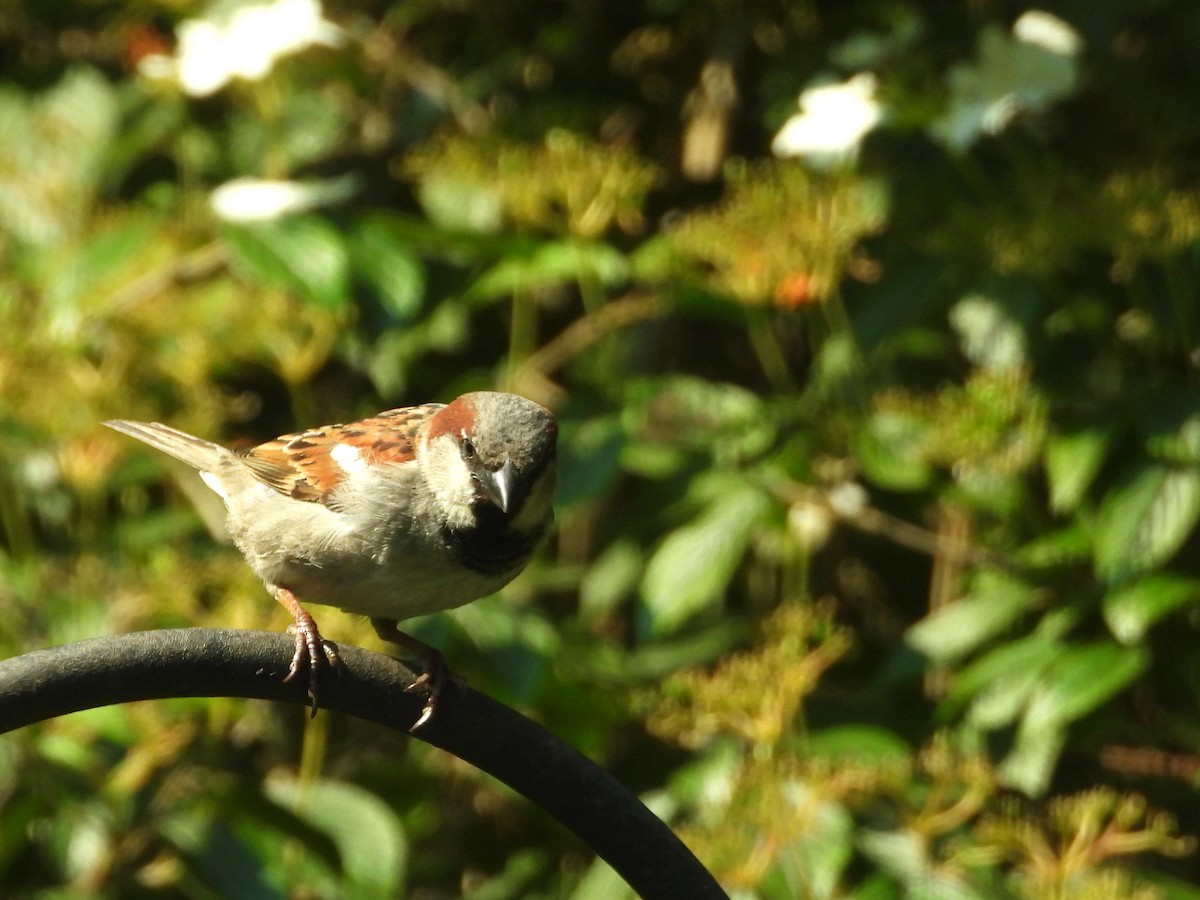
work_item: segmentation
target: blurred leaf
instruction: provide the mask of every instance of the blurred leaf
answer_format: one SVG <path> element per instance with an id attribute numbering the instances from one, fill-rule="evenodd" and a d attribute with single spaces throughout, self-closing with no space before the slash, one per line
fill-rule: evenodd
<path id="1" fill-rule="evenodd" d="M 310 783 L 276 776 L 264 785 L 268 796 L 281 805 L 295 811 L 296 815 L 330 838 L 337 848 L 342 867 L 343 883 L 347 897 L 382 900 L 399 896 L 402 892 L 407 864 L 408 846 L 402 823 L 390 807 L 378 797 L 360 787 L 348 783 L 323 780 Z"/>
<path id="2" fill-rule="evenodd" d="M 91 67 L 72 66 L 56 85 L 31 98 L 10 82 L 0 86 L 0 222 L 0 235 L 8 233 L 34 245 L 51 246 L 66 239 L 82 226 L 83 216 L 95 199 L 95 192 L 103 172 L 100 164 L 119 125 L 118 95 L 106 77 Z"/>
<path id="3" fill-rule="evenodd" d="M 560 656 L 555 662 L 555 668 L 580 680 L 603 685 L 642 685 L 655 682 L 683 668 L 709 665 L 746 641 L 750 629 L 744 620 L 731 618 L 679 636 L 646 642 L 631 651 L 611 643 L 601 643 L 589 638 L 586 651 L 581 649 L 569 656 Z"/>
<path id="4" fill-rule="evenodd" d="M 798 748 L 806 756 L 822 758 L 862 761 L 890 761 L 910 758 L 912 751 L 908 743 L 892 730 L 876 725 L 860 723 L 828 727 L 812 733 L 798 743 Z"/>
<path id="5" fill-rule="evenodd" d="M 777 431 L 774 425 L 774 414 L 757 394 L 738 385 L 690 376 L 674 375 L 663 378 L 630 379 L 624 384 L 622 419 L 628 432 L 636 437 L 637 451 L 653 453 L 653 447 L 675 454 L 684 449 L 700 452 L 721 464 L 736 465 L 740 460 L 763 453 L 773 444 Z"/>
<path id="6" fill-rule="evenodd" d="M 555 501 L 557 506 L 566 507 L 596 499 L 610 487 L 619 472 L 621 453 L 627 442 L 626 434 L 617 418 L 609 416 L 597 416 L 585 420 L 567 419 L 561 422 L 559 444 L 559 478 Z"/>
<path id="7" fill-rule="evenodd" d="M 1200 515 L 1200 471 L 1193 468 L 1182 469 L 1157 463 L 1143 465 L 1121 484 L 1108 492 L 1100 509 L 1096 535 L 1095 564 L 1098 575 L 1109 582 L 1116 582 L 1156 567 L 1172 557 L 1193 529 Z"/>
<path id="8" fill-rule="evenodd" d="M 1022 720 L 1018 729 L 1015 744 L 997 769 L 1003 783 L 1033 797 L 1044 795 L 1067 738 L 1067 728 L 1059 722 L 1042 720 L 1034 722 L 1027 717 Z"/>
<path id="9" fill-rule="evenodd" d="M 608 287 L 623 283 L 628 277 L 629 270 L 628 261 L 621 252 L 606 244 L 573 240 L 565 240 L 537 245 L 529 255 L 508 255 L 478 278 L 468 291 L 469 298 L 494 299 L 560 285 L 593 282 Z"/>
<path id="10" fill-rule="evenodd" d="M 990 372 L 1016 371 L 1028 365 L 1028 343 L 1024 324 L 1014 312 L 1013 298 L 1001 295 L 997 297 L 979 293 L 974 293 L 963 298 L 950 309 L 949 320 L 960 336 L 962 353 L 976 366 Z"/>
<path id="11" fill-rule="evenodd" d="M 952 713 L 969 701 L 967 720 L 977 727 L 987 730 L 997 729 L 1013 723 L 1025 709 L 1030 695 L 1039 682 L 1043 672 L 1062 654 L 1063 648 L 1054 637 L 1038 633 L 993 649 L 956 674 L 950 694 L 942 706 L 943 713 Z"/>
<path id="12" fill-rule="evenodd" d="M 1072 647 L 1060 653 L 1054 663 L 1046 668 L 1031 694 L 1019 726 L 1014 746 L 999 768 L 1005 783 L 1037 797 L 1045 791 L 1068 735 L 1067 725 L 1091 712 L 1119 692 L 1127 688 L 1143 671 L 1149 660 L 1148 654 L 1140 648 L 1125 648 L 1109 640 L 1089 645 Z"/>
<path id="13" fill-rule="evenodd" d="M 605 549 L 589 568 L 580 584 L 580 614 L 587 621 L 612 614 L 620 604 L 634 595 L 644 568 L 644 554 L 636 542 L 630 539 L 618 539 Z"/>
<path id="14" fill-rule="evenodd" d="M 1149 455 L 1157 461 L 1185 466 L 1200 465 L 1200 402 L 1191 386 L 1173 386 L 1165 390 L 1157 392 L 1140 406 L 1137 423 Z"/>
<path id="15" fill-rule="evenodd" d="M 1089 524 L 1074 522 L 1066 527 L 1039 535 L 1014 552 L 1013 559 L 1018 565 L 1032 569 L 1054 569 L 1090 561 L 1093 551 L 1093 534 Z"/>
<path id="16" fill-rule="evenodd" d="M 1051 721 L 1065 724 L 1082 717 L 1125 688 L 1144 670 L 1149 658 L 1145 649 L 1124 647 L 1112 641 L 1104 641 L 1075 647 L 1061 654 L 1047 671 L 1030 703 L 1025 717 L 1032 722 Z"/>
<path id="17" fill-rule="evenodd" d="M 224 226 L 221 233 L 230 252 L 230 265 L 238 274 L 254 283 L 295 293 L 302 298 L 330 310 L 337 310 L 349 301 L 348 256 L 346 244 L 340 232 L 323 219 L 314 215 L 299 215 L 273 221 L 254 224 Z"/>
<path id="18" fill-rule="evenodd" d="M 1138 881 L 1150 886 L 1158 892 L 1156 896 L 1162 900 L 1200 900 L 1200 885 L 1192 884 L 1161 872 L 1147 871 L 1138 873 Z"/>
<path id="19" fill-rule="evenodd" d="M 970 652 L 1008 628 L 1033 604 L 1034 587 L 1013 575 L 993 570 L 983 570 L 976 575 L 966 596 L 930 614 L 909 629 L 905 638 L 907 643 L 936 662 L 949 663 Z"/>
<path id="20" fill-rule="evenodd" d="M 714 604 L 726 589 L 741 561 L 751 537 L 771 508 L 771 501 L 760 490 L 738 482 L 719 495 L 695 519 L 672 532 L 652 554 L 642 581 L 642 593 L 652 634 L 670 633 L 696 614 Z"/>
<path id="21" fill-rule="evenodd" d="M 874 414 L 856 436 L 854 447 L 855 456 L 867 478 L 883 488 L 900 491 L 915 491 L 926 487 L 932 480 L 933 470 L 924 452 L 924 446 L 929 436 L 929 425 L 915 414 L 907 415 L 894 411 L 882 411 Z"/>
<path id="22" fill-rule="evenodd" d="M 266 862 L 232 832 L 224 821 L 187 811 L 176 811 L 158 826 L 164 835 L 182 851 L 191 869 L 204 887 L 216 896 L 233 900 L 284 900 L 285 894 L 278 884 L 274 884 L 266 872 Z"/>
<path id="23" fill-rule="evenodd" d="M 544 873 L 548 865 L 547 854 L 540 850 L 519 850 L 507 857 L 503 870 L 500 873 L 465 891 L 460 895 L 461 900 L 509 900 L 513 898 L 527 896 L 536 879 Z"/>
<path id="24" fill-rule="evenodd" d="M 636 900 L 636 895 L 617 872 L 602 859 L 595 859 L 591 864 L 577 886 L 566 900 Z"/>
<path id="25" fill-rule="evenodd" d="M 769 877 L 763 889 L 767 896 L 794 897 L 801 890 L 803 896 L 812 900 L 823 900 L 840 896 L 838 888 L 843 873 L 853 854 L 854 819 L 842 805 L 824 798 L 798 780 L 787 786 L 794 795 L 788 798 L 793 804 L 808 811 L 810 818 L 802 836 L 790 842 L 780 854 L 779 871 L 783 888 L 791 888 L 785 894 L 771 891 L 773 878 Z"/>
<path id="26" fill-rule="evenodd" d="M 113 277 L 124 271 L 146 248 L 159 224 L 155 219 L 138 217 L 114 223 L 113 227 L 98 231 L 68 262 L 55 268 L 47 281 L 46 298 L 55 308 L 56 317 L 55 330 L 60 334 L 78 329 L 85 313 L 96 306 L 94 299 L 98 290 L 111 289 Z"/>
<path id="27" fill-rule="evenodd" d="M 400 322 L 407 322 L 414 318 L 422 304 L 426 287 L 424 267 L 415 252 L 406 245 L 403 234 L 391 216 L 375 215 L 361 220 L 349 235 L 347 245 L 355 270 L 378 294 L 386 310 Z"/>
<path id="28" fill-rule="evenodd" d="M 1106 429 L 1097 427 L 1050 435 L 1046 441 L 1045 464 L 1050 493 L 1050 509 L 1057 513 L 1069 513 L 1076 509 L 1094 480 L 1107 456 L 1112 443 L 1112 434 Z"/>
<path id="29" fill-rule="evenodd" d="M 1169 574 L 1155 574 L 1112 590 L 1105 595 L 1102 604 L 1104 618 L 1114 636 L 1125 645 L 1139 643 L 1155 623 L 1175 610 L 1200 599 L 1200 580 Z"/>
<path id="30" fill-rule="evenodd" d="M 504 213 L 502 198 L 497 190 L 477 179 L 462 176 L 455 173 L 431 173 L 419 181 L 416 193 L 423 209 L 430 221 L 443 228 L 468 232 L 490 233 L 498 230 L 503 223 Z"/>

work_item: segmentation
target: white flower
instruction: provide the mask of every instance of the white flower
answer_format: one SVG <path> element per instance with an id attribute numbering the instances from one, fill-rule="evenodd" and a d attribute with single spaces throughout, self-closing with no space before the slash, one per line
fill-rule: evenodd
<path id="1" fill-rule="evenodd" d="M 240 223 L 267 221 L 343 200 L 352 195 L 357 188 L 357 180 L 352 175 L 337 179 L 315 182 L 302 182 L 241 178 L 230 181 L 214 189 L 210 197 L 210 207 L 217 216 L 226 221 Z"/>
<path id="2" fill-rule="evenodd" d="M 1073 93 L 1078 83 L 1078 57 L 1082 49 L 1082 38 L 1068 23 L 1046 12 L 1031 10 L 1018 17 L 1009 36 L 993 25 L 985 28 L 980 36 L 976 62 L 954 65 L 948 76 L 951 97 L 947 109 L 930 128 L 935 139 L 957 150 L 965 149 L 981 135 L 999 133 L 1021 112 L 1042 110 Z"/>
<path id="3" fill-rule="evenodd" d="M 1029 10 L 1020 16 L 1013 25 L 1012 31 L 1015 38 L 1022 42 L 1040 47 L 1050 52 L 1063 56 L 1077 56 L 1082 48 L 1082 38 L 1068 23 L 1049 13 L 1038 10 Z"/>
<path id="4" fill-rule="evenodd" d="M 1028 355 L 1025 331 L 1017 317 L 999 301 L 981 294 L 972 294 L 963 298 L 951 308 L 949 315 L 951 325 L 958 334 L 962 351 L 973 364 L 986 372 L 1001 373 L 1018 370 L 1025 366 Z"/>
<path id="5" fill-rule="evenodd" d="M 802 92 L 799 98 L 800 113 L 789 119 L 782 127 L 772 142 L 772 152 L 779 157 L 800 156 L 814 165 L 825 166 L 856 157 L 862 139 L 882 119 L 882 105 L 875 99 L 876 79 L 871 73 L 859 73 L 842 83 L 809 88 Z"/>
<path id="6" fill-rule="evenodd" d="M 194 96 L 208 96 L 235 79 L 259 80 L 269 73 L 279 59 L 314 45 L 339 46 L 344 40 L 343 30 L 324 18 L 319 0 L 274 0 L 268 3 L 242 4 L 213 13 L 207 18 L 185 20 L 177 28 L 178 48 L 170 66 L 165 66 L 162 56 L 148 56 L 138 65 L 143 74 L 154 79 L 169 74 L 175 78 L 185 93 Z"/>

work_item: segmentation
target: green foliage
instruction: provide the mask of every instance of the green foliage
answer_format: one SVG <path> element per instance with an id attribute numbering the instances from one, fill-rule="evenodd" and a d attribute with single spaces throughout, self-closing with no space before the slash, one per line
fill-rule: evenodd
<path id="1" fill-rule="evenodd" d="M 974 3 L 932 13 L 918 3 L 463 4 L 349 2 L 291 9 L 287 25 L 223 46 L 234 25 L 270 15 L 269 4 L 17 3 L 0 15 L 0 646 L 5 655 L 112 631 L 197 625 L 280 629 L 283 618 L 233 551 L 216 545 L 221 504 L 193 478 L 98 426 L 113 416 L 154 419 L 235 443 L 481 387 L 513 389 L 553 406 L 562 424 L 557 533 L 529 570 L 498 596 L 412 625 L 477 687 L 532 714 L 646 794 L 730 889 L 748 898 L 1196 898 L 1198 629 L 1200 195 L 1195 186 L 1196 12 L 1184 1 L 1071 6 L 1072 21 Z M 308 720 L 262 704 L 219 699 L 123 706 L 55 720 L 0 739 L 0 883 L 16 897 L 620 897 L 614 873 L 508 792 L 432 750 L 330 715 Z M 379 646 L 362 620 L 313 606 L 331 638 Z"/>

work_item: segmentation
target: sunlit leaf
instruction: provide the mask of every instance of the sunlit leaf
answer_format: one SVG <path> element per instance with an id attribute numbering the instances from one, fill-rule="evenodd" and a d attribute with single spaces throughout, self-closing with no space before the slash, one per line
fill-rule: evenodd
<path id="1" fill-rule="evenodd" d="M 905 641 L 934 661 L 950 662 L 972 651 L 989 639 L 1009 628 L 1032 605 L 1034 588 L 1019 578 L 999 571 L 985 570 L 976 576 L 966 596 L 932 613 L 908 630 Z"/>
<path id="2" fill-rule="evenodd" d="M 1054 512 L 1065 513 L 1073 511 L 1079 504 L 1094 480 L 1108 453 L 1112 440 L 1110 432 L 1102 428 L 1088 428 L 1075 431 L 1051 435 L 1047 438 L 1045 464 L 1050 493 L 1050 507 Z"/>
<path id="3" fill-rule="evenodd" d="M 1032 720 L 1047 719 L 1069 722 L 1082 717 L 1126 687 L 1142 672 L 1149 658 L 1143 649 L 1123 647 L 1110 640 L 1073 648 L 1060 656 L 1048 670 L 1037 693 L 1031 702 L 1027 715 Z"/>
<path id="4" fill-rule="evenodd" d="M 1088 524 L 1075 522 L 1066 527 L 1040 534 L 1014 552 L 1014 559 L 1019 565 L 1033 569 L 1054 569 L 1089 561 L 1093 552 L 1093 534 Z"/>
<path id="5" fill-rule="evenodd" d="M 844 870 L 853 855 L 855 823 L 850 813 L 841 804 L 819 797 L 800 782 L 787 786 L 798 795 L 787 798 L 792 802 L 810 811 L 811 818 L 803 834 L 791 843 L 780 856 L 780 874 L 785 885 L 806 885 L 806 896 L 816 900 L 838 897 L 837 888 Z M 765 890 L 770 894 L 770 878 Z"/>
<path id="6" fill-rule="evenodd" d="M 1067 725 L 1086 715 L 1127 687 L 1143 672 L 1150 658 L 1144 649 L 1123 647 L 1109 640 L 1068 649 L 1046 671 L 1032 694 L 1018 730 L 1016 744 L 1001 766 L 1001 772 L 1007 783 L 1032 795 L 1038 795 L 1045 791 L 1067 735 Z"/>
<path id="7" fill-rule="evenodd" d="M 471 287 L 468 293 L 471 298 L 492 299 L 513 294 L 566 284 L 593 282 L 606 286 L 619 284 L 628 278 L 629 268 L 628 260 L 620 251 L 603 243 L 568 240 L 543 244 L 527 255 L 509 255 L 483 274 Z"/>
<path id="8" fill-rule="evenodd" d="M 226 225 L 221 231 L 229 250 L 231 267 L 245 278 L 262 285 L 294 292 L 303 298 L 331 310 L 339 308 L 349 300 L 348 255 L 343 236 L 324 219 L 313 215 L 300 215 L 273 221 L 238 226 Z"/>
<path id="9" fill-rule="evenodd" d="M 768 497 L 756 488 L 743 485 L 734 487 L 719 496 L 695 519 L 672 532 L 655 551 L 651 557 L 642 581 L 642 593 L 652 633 L 663 634 L 673 631 L 693 616 L 717 602 L 740 563 L 750 539 L 771 506 Z"/>
<path id="10" fill-rule="evenodd" d="M 333 841 L 338 851 L 347 895 L 366 900 L 392 898 L 401 895 L 407 864 L 408 845 L 402 823 L 394 811 L 378 797 L 360 787 L 347 783 L 324 780 L 310 783 L 279 777 L 265 783 L 267 794 L 278 803 L 294 810 L 297 815 Z"/>
<path id="11" fill-rule="evenodd" d="M 1032 724 L 1026 717 L 1018 728 L 1015 745 L 998 767 L 1002 782 L 1031 796 L 1039 796 L 1045 793 L 1067 737 L 1067 727 L 1056 721 L 1040 721 Z"/>
<path id="12" fill-rule="evenodd" d="M 1169 574 L 1155 574 L 1112 590 L 1103 598 L 1102 609 L 1105 620 L 1113 634 L 1121 643 L 1132 644 L 1141 641 L 1154 624 L 1175 610 L 1200 600 L 1200 580 Z"/>
<path id="13" fill-rule="evenodd" d="M 881 487 L 902 491 L 918 490 L 928 485 L 933 478 L 933 470 L 924 453 L 924 445 L 928 438 L 930 427 L 916 415 L 906 415 L 896 412 L 884 411 L 874 414 L 857 436 L 855 443 L 855 455 L 862 467 L 866 477 Z"/>
<path id="14" fill-rule="evenodd" d="M 611 613 L 623 602 L 635 594 L 644 567 L 644 553 L 633 540 L 622 539 L 613 542 L 595 561 L 584 576 L 580 585 L 580 613 L 587 619 L 594 619 Z"/>
<path id="15" fill-rule="evenodd" d="M 420 259 L 407 243 L 391 217 L 377 215 L 365 219 L 357 224 L 348 239 L 348 247 L 355 274 L 364 279 L 377 293 L 387 311 L 399 321 L 406 322 L 412 319 L 421 307 L 425 290 L 425 271 Z"/>
<path id="16" fill-rule="evenodd" d="M 990 730 L 1006 726 L 1015 721 L 1025 709 L 1029 697 L 1039 682 L 1042 674 L 1064 650 L 1055 639 L 1042 634 L 1034 634 L 993 649 L 959 672 L 954 679 L 950 695 L 942 706 L 951 713 L 969 701 L 966 719 L 981 729 Z"/>
<path id="17" fill-rule="evenodd" d="M 566 900 L 634 900 L 636 895 L 620 875 L 607 863 L 601 859 L 595 859 Z"/>
<path id="18" fill-rule="evenodd" d="M 1116 582 L 1153 568 L 1167 561 L 1180 547 L 1200 519 L 1200 470 L 1193 468 L 1178 468 L 1156 463 L 1145 464 L 1130 478 L 1109 492 L 1102 505 L 1097 526 L 1094 563 L 1099 575 L 1110 582 Z"/>
<path id="19" fill-rule="evenodd" d="M 834 759 L 888 761 L 897 761 L 910 758 L 912 750 L 908 743 L 897 733 L 881 726 L 865 723 L 826 727 L 807 736 L 798 746 L 805 756 Z"/>

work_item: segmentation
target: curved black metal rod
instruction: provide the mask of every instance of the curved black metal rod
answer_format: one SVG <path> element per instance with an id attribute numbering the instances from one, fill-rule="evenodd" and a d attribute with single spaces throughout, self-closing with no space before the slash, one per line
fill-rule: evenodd
<path id="1" fill-rule="evenodd" d="M 717 882 L 665 824 L 604 770 L 535 723 L 511 709 L 469 688 L 457 691 L 447 687 L 434 718 L 413 735 L 489 773 L 546 810 L 604 859 L 646 900 L 727 898 Z M 235 696 L 306 704 L 305 685 L 281 682 L 295 645 L 289 635 L 253 631 L 192 628 L 132 633 L 83 641 L 0 661 L 0 733 L 70 712 L 128 701 L 189 696 Z M 352 647 L 340 647 L 342 675 L 322 680 L 321 706 L 406 732 L 420 713 L 424 697 L 403 692 L 414 676 L 402 663 L 387 656 Z"/>

